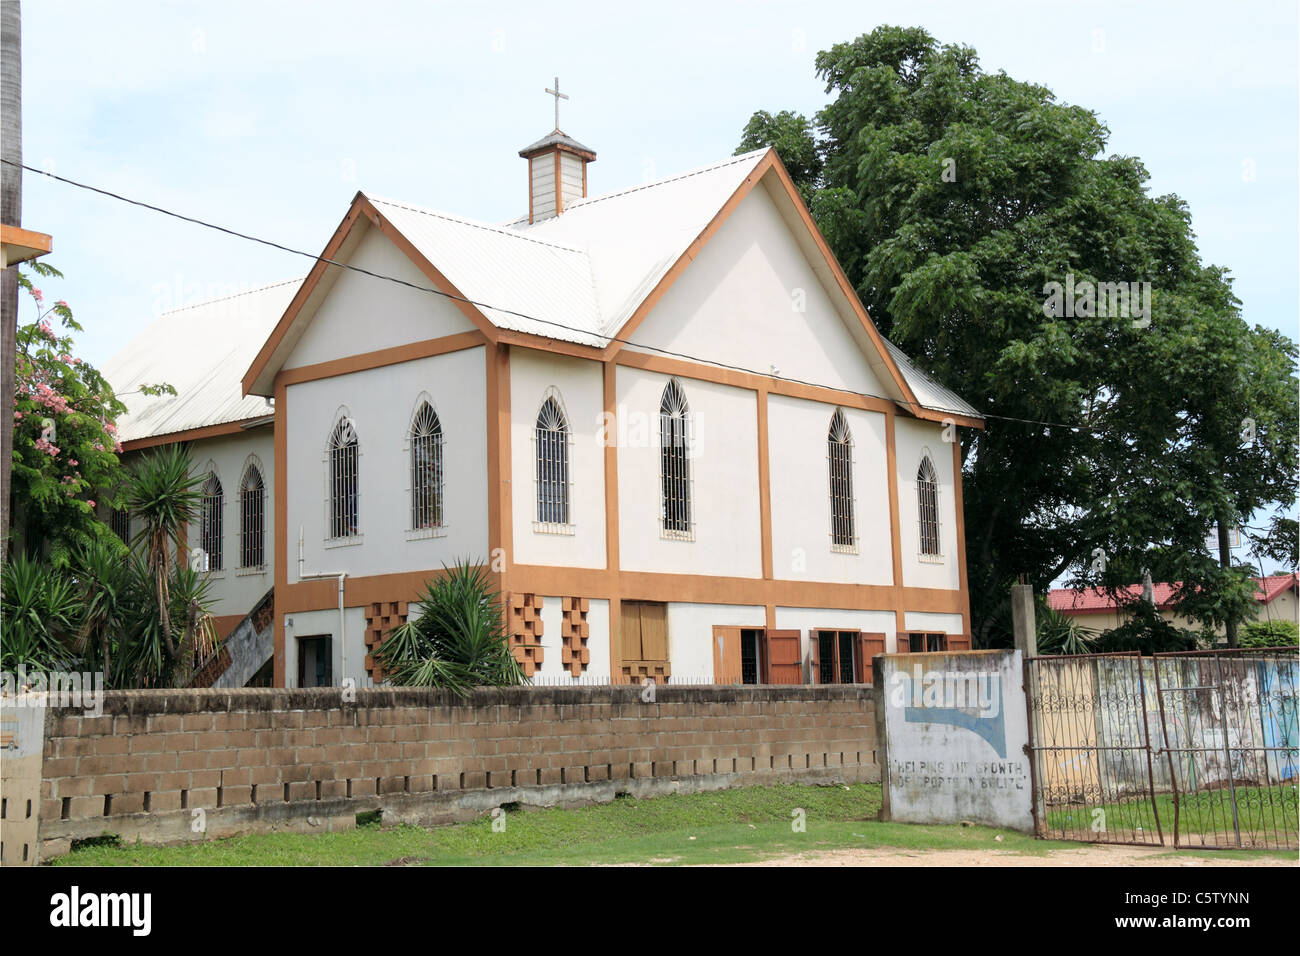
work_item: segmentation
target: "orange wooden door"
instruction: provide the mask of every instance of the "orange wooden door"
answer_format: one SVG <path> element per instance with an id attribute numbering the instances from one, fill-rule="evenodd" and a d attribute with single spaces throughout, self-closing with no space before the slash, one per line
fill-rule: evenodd
<path id="1" fill-rule="evenodd" d="M 803 674 L 800 635 L 800 630 L 766 630 L 767 682 L 773 684 L 803 684 Z"/>
<path id="2" fill-rule="evenodd" d="M 722 684 L 742 683 L 741 639 L 741 631 L 740 627 L 713 626 L 713 637 L 714 682 Z"/>
<path id="3" fill-rule="evenodd" d="M 871 684 L 873 680 L 873 673 L 872 658 L 879 654 L 884 654 L 886 649 L 886 637 L 885 633 L 860 632 L 858 641 L 859 645 L 856 666 L 856 680 L 860 683 Z"/>

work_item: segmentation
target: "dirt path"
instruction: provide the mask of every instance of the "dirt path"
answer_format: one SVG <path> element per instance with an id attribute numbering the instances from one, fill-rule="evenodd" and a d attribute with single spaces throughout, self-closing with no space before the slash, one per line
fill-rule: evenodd
<path id="1" fill-rule="evenodd" d="M 1298 861 L 1263 855 L 1249 858 L 1175 852 L 1168 848 L 1150 848 L 1119 846 L 1083 845 L 1076 849 L 1052 850 L 1040 855 L 1027 855 L 1004 851 L 964 850 L 920 851 L 892 848 L 850 849 L 794 854 L 751 863 L 735 864 L 741 866 L 954 866 L 958 867 L 987 865 L 1019 867 L 1137 867 L 1296 866 Z"/>

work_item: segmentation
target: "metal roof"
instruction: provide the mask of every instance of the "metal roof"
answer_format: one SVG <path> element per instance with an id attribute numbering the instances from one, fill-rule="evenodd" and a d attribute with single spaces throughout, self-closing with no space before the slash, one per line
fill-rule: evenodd
<path id="1" fill-rule="evenodd" d="M 114 357 L 100 370 L 129 410 L 117 422 L 119 441 L 125 442 L 268 415 L 271 406 L 261 396 L 242 396 L 241 376 L 289 304 L 302 279 L 296 278 L 164 313 Z M 149 396 L 139 393 L 140 385 L 161 383 L 171 384 L 178 395 Z"/>
<path id="2" fill-rule="evenodd" d="M 524 158 L 533 153 L 551 146 L 561 146 L 587 154 L 594 158 L 595 152 L 558 129 L 520 151 L 519 155 Z"/>
<path id="3" fill-rule="evenodd" d="M 884 339 L 888 350 L 903 377 L 921 405 L 928 410 L 949 413 L 976 418 L 983 418 L 982 414 L 958 395 L 916 366 L 906 354 L 888 339 Z"/>

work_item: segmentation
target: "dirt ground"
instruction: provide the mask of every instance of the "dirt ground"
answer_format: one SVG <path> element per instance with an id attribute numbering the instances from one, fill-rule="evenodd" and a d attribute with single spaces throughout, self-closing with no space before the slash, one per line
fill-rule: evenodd
<path id="1" fill-rule="evenodd" d="M 1298 861 L 1263 855 L 1249 858 L 1175 852 L 1168 848 L 1089 845 L 1067 850 L 1052 850 L 1040 855 L 1023 855 L 1011 852 L 976 850 L 919 851 L 893 848 L 849 849 L 796 854 L 736 866 L 883 866 L 906 867 L 938 866 L 1083 867 L 1219 867 L 1296 866 Z"/>

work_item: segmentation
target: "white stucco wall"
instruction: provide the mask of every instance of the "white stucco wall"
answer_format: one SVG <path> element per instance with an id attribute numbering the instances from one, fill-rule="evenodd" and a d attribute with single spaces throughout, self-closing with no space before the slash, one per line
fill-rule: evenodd
<path id="1" fill-rule="evenodd" d="M 340 687 L 343 677 L 352 677 L 357 688 L 375 686 L 365 671 L 366 646 L 363 638 L 366 622 L 364 607 L 345 607 L 344 619 L 345 629 L 344 640 L 340 640 L 340 623 L 337 606 L 329 609 L 295 612 L 284 616 L 286 687 L 298 687 L 298 638 L 331 636 L 333 684 Z M 347 658 L 346 670 L 342 660 L 345 643 Z"/>
<path id="2" fill-rule="evenodd" d="M 194 441 L 190 447 L 191 473 L 197 476 L 214 471 L 222 484 L 223 498 L 222 521 L 223 570 L 209 572 L 211 612 L 220 617 L 246 614 L 274 583 L 274 515 L 274 440 L 272 427 L 266 426 L 247 430 L 238 434 Z M 260 568 L 240 568 L 241 497 L 240 486 L 246 466 L 255 461 L 261 470 L 264 484 L 263 507 L 265 562 Z M 200 523 L 197 519 L 189 528 L 186 541 L 191 552 L 202 545 Z M 133 521 L 133 532 L 140 525 Z"/>
<path id="3" fill-rule="evenodd" d="M 299 528 L 303 529 L 305 568 L 309 571 L 345 571 L 354 576 L 434 569 L 461 559 L 489 559 L 486 462 L 486 381 L 484 349 L 478 347 L 394 365 L 290 386 L 286 391 L 288 479 L 289 582 L 296 582 Z M 410 536 L 410 467 L 406 435 L 420 395 L 429 396 L 443 429 L 445 533 L 434 537 Z M 326 445 L 341 409 L 352 415 L 359 441 L 358 523 L 362 534 L 340 546 L 328 541 Z"/>
<path id="4" fill-rule="evenodd" d="M 510 350 L 510 381 L 513 536 L 514 563 L 594 568 L 605 567 L 604 447 L 600 444 L 598 431 L 603 411 L 603 372 L 601 363 L 520 348 Z M 538 411 L 553 388 L 566 414 L 570 430 L 570 532 L 566 534 L 536 530 L 537 502 L 535 433 Z"/>
<path id="5" fill-rule="evenodd" d="M 691 412 L 691 492 L 694 541 L 671 539 L 662 537 L 661 451 L 659 441 L 659 408 L 669 376 L 628 367 L 618 368 L 616 381 L 619 446 L 618 450 L 620 565 L 625 570 L 760 578 L 762 573 L 756 394 L 750 390 L 689 379 L 680 380 Z"/>
<path id="6" fill-rule="evenodd" d="M 904 586 L 956 590 L 960 587 L 959 575 L 952 444 L 943 440 L 944 425 L 896 416 L 895 421 L 895 443 L 898 480 L 902 568 Z M 938 501 L 941 561 L 921 561 L 920 550 L 917 474 L 923 455 L 928 450 L 938 481 Z"/>
<path id="7" fill-rule="evenodd" d="M 905 626 L 909 632 L 941 633 L 959 635 L 964 633 L 961 615 L 929 612 L 907 612 L 904 617 Z"/>
<path id="8" fill-rule="evenodd" d="M 837 288 L 832 295 L 815 272 L 791 229 L 764 187 L 756 188 L 745 198 L 667 292 L 631 338 L 636 342 L 767 373 L 773 365 L 785 376 L 874 395 L 885 394 L 866 357 L 875 351 L 856 317 L 844 318 L 848 307 Z"/>
<path id="9" fill-rule="evenodd" d="M 349 270 L 340 273 L 283 366 L 287 368 L 299 367 L 475 329 L 474 325 L 448 298 Z M 383 276 L 392 276 L 428 289 L 431 283 L 415 265 L 379 231 L 362 221 L 367 230 L 347 261 L 351 264 Z"/>
<path id="10" fill-rule="evenodd" d="M 854 528 L 858 539 L 857 553 L 845 553 L 832 550 L 827 436 L 835 405 L 775 395 L 769 396 L 768 419 L 774 577 L 781 579 L 884 585 L 893 584 L 886 443 L 886 417 L 881 413 L 843 408 L 853 439 Z"/>
<path id="11" fill-rule="evenodd" d="M 590 600 L 587 621 L 589 630 L 588 647 L 590 658 L 588 665 L 580 678 L 574 679 L 563 663 L 562 650 L 562 599 L 558 597 L 544 597 L 541 616 L 543 624 L 542 646 L 544 650 L 540 679 L 534 676 L 534 683 L 554 684 L 606 683 L 610 677 L 609 634 L 609 605 L 607 600 Z"/>

